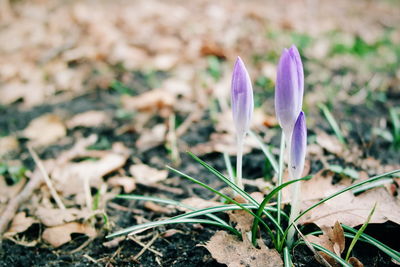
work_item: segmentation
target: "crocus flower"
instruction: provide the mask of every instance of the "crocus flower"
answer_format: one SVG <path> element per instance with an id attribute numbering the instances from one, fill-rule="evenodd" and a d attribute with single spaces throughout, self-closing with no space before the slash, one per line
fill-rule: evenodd
<path id="1" fill-rule="evenodd" d="M 304 168 L 305 156 L 306 152 L 307 132 L 304 113 L 301 111 L 296 121 L 294 126 L 291 140 L 291 144 L 289 164 L 289 172 L 293 179 L 300 179 Z M 289 223 L 292 224 L 299 214 L 299 209 L 301 198 L 300 186 L 300 182 L 296 182 L 292 187 L 292 191 L 291 210 L 289 219 Z M 293 239 L 295 231 L 294 227 L 290 227 L 288 233 L 287 238 L 287 242 L 290 246 L 293 242 Z"/>
<path id="2" fill-rule="evenodd" d="M 305 157 L 307 142 L 307 132 L 304 112 L 301 111 L 295 123 L 292 135 L 291 143 L 290 160 L 290 166 L 293 179 L 300 179 L 304 168 Z"/>
<path id="3" fill-rule="evenodd" d="M 302 62 L 298 50 L 293 44 L 290 49 L 284 49 L 280 59 L 277 71 L 277 76 L 275 92 L 275 108 L 277 117 L 280 125 L 283 130 L 286 137 L 290 138 L 297 118 L 302 108 L 302 101 L 304 89 L 304 76 Z"/>
<path id="4" fill-rule="evenodd" d="M 233 115 L 233 119 L 237 133 L 237 138 L 243 138 L 246 133 L 249 129 L 250 123 L 252 117 L 254 104 L 253 101 L 253 93 L 251 81 L 248 73 L 243 62 L 239 56 L 235 63 L 233 72 L 232 76 L 231 93 L 231 102 Z"/>
<path id="5" fill-rule="evenodd" d="M 231 93 L 231 102 L 233 115 L 233 119 L 236 130 L 237 144 L 236 178 L 234 181 L 240 188 L 243 188 L 242 179 L 242 167 L 243 145 L 243 141 L 245 136 L 249 129 L 254 107 L 253 98 L 253 94 L 251 80 L 242 60 L 238 57 L 235 64 L 232 76 Z"/>

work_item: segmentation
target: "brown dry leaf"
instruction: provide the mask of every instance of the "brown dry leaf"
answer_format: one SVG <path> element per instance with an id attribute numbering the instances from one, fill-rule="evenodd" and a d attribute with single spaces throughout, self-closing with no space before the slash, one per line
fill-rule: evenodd
<path id="1" fill-rule="evenodd" d="M 241 232 L 249 232 L 251 229 L 254 219 L 254 217 L 247 212 L 243 210 L 232 210 L 227 212 L 228 216 L 229 214 L 230 221 L 235 223 L 236 224 L 235 228 L 239 230 Z"/>
<path id="2" fill-rule="evenodd" d="M 13 185 L 9 186 L 6 182 L 4 177 L 0 175 L 0 212 L 1 210 L 1 205 L 7 203 L 7 201 L 11 198 L 16 196 L 21 190 L 24 186 L 26 182 L 26 179 L 24 178 L 22 179 L 17 183 Z"/>
<path id="3" fill-rule="evenodd" d="M 349 263 L 354 267 L 364 267 L 363 263 L 355 257 L 350 257 L 349 259 Z"/>
<path id="4" fill-rule="evenodd" d="M 113 187 L 117 186 L 121 186 L 123 189 L 125 193 L 130 193 L 136 189 L 136 184 L 135 180 L 131 177 L 126 176 L 122 177 L 120 177 L 116 176 L 109 179 L 107 181 L 108 184 Z"/>
<path id="5" fill-rule="evenodd" d="M 66 124 L 68 128 L 74 128 L 79 126 L 84 127 L 98 127 L 103 125 L 107 125 L 111 123 L 111 115 L 104 111 L 95 110 L 91 110 L 76 115 L 67 121 Z"/>
<path id="6" fill-rule="evenodd" d="M 307 213 L 300 219 L 300 223 L 315 223 L 321 228 L 329 226 L 335 221 L 339 221 L 344 224 L 348 225 L 352 227 L 363 224 L 368 216 L 373 206 L 377 203 L 376 209 L 369 223 L 383 223 L 389 220 L 398 224 L 400 224 L 400 200 L 390 195 L 385 188 L 375 188 L 356 196 L 351 192 L 346 192 L 320 205 Z M 303 210 L 316 202 L 314 201 L 305 201 L 302 206 Z M 338 187 L 337 191 L 344 187 Z"/>
<path id="7" fill-rule="evenodd" d="M 342 143 L 340 143 L 338 139 L 334 136 L 329 135 L 322 131 L 317 131 L 317 136 L 316 140 L 319 145 L 329 152 L 335 154 L 339 156 L 342 154 L 345 149 L 345 148 Z"/>
<path id="8" fill-rule="evenodd" d="M 58 209 L 47 208 L 43 207 L 39 207 L 35 212 L 35 216 L 46 226 L 50 227 L 60 225 L 80 219 L 84 218 L 88 216 L 88 212 L 86 210 L 82 210 L 74 208 L 69 208 L 64 210 Z"/>
<path id="9" fill-rule="evenodd" d="M 210 141 L 206 142 L 207 143 L 202 143 L 190 148 L 190 151 L 198 156 L 200 156 L 211 153 L 216 152 L 223 153 L 227 153 L 230 155 L 236 155 L 237 151 L 236 150 L 235 139 L 232 134 L 220 133 L 212 133 L 210 136 Z M 246 154 L 250 152 L 251 148 L 248 143 L 246 138 L 245 144 L 243 148 L 243 153 Z"/>
<path id="10" fill-rule="evenodd" d="M 168 92 L 162 89 L 154 89 L 137 96 L 130 96 L 124 95 L 121 99 L 122 105 L 124 109 L 137 111 L 148 112 L 153 113 L 158 112 L 162 115 L 169 115 L 169 110 L 174 106 L 175 100 L 174 96 Z M 166 114 L 165 111 L 168 111 Z"/>
<path id="11" fill-rule="evenodd" d="M 31 140 L 33 146 L 44 146 L 49 145 L 55 142 L 66 135 L 66 128 L 61 119 L 57 115 L 53 114 L 45 114 L 31 121 L 27 127 L 23 131 L 23 135 Z"/>
<path id="12" fill-rule="evenodd" d="M 0 138 L 0 158 L 10 153 L 18 150 L 19 148 L 19 143 L 16 137 L 14 136 L 6 136 Z"/>
<path id="13" fill-rule="evenodd" d="M 70 162 L 72 161 L 62 162 L 57 162 L 50 174 L 54 182 L 55 187 L 63 196 L 68 197 L 72 195 L 76 195 L 76 200 L 78 204 L 84 204 L 84 180 L 89 179 L 90 186 L 97 188 L 100 186 L 103 181 L 102 178 L 106 175 L 121 168 L 125 163 L 128 157 L 127 153 L 119 153 L 116 151 L 92 151 L 97 152 L 98 160 L 94 161 Z M 53 165 L 52 161 L 47 161 L 48 165 Z M 73 157 L 68 160 L 73 160 Z"/>
<path id="14" fill-rule="evenodd" d="M 184 204 L 193 207 L 197 209 L 201 209 L 213 207 L 220 205 L 221 205 L 221 203 L 216 201 L 201 199 L 203 198 L 193 197 L 189 197 L 191 198 L 187 198 L 181 201 Z M 188 209 L 184 208 L 182 209 L 186 210 Z"/>
<path id="15" fill-rule="evenodd" d="M 71 241 L 71 233 L 79 233 L 84 234 L 93 239 L 96 235 L 96 230 L 92 226 L 75 222 L 71 222 L 63 225 L 52 227 L 45 229 L 42 235 L 43 240 L 50 244 L 56 248 L 62 245 Z"/>
<path id="16" fill-rule="evenodd" d="M 124 236 L 120 236 L 118 237 L 117 237 L 109 241 L 105 242 L 102 243 L 103 246 L 108 248 L 112 248 L 117 247 L 120 243 L 126 239 L 126 237 Z"/>
<path id="17" fill-rule="evenodd" d="M 308 241 L 319 245 L 333 252 L 340 257 L 342 252 L 344 251 L 345 245 L 345 239 L 343 229 L 338 221 L 333 227 L 323 227 L 323 235 L 315 236 L 307 236 Z M 340 264 L 335 261 L 332 257 L 323 252 L 318 253 L 329 263 L 333 266 L 340 266 Z"/>
<path id="18" fill-rule="evenodd" d="M 160 170 L 153 168 L 149 167 L 148 165 L 142 164 L 136 164 L 130 166 L 129 170 L 131 174 L 136 180 L 136 182 L 145 185 L 153 185 L 158 182 L 166 179 L 168 175 L 168 171 L 166 170 Z"/>
<path id="19" fill-rule="evenodd" d="M 164 206 L 159 205 L 151 201 L 147 201 L 144 203 L 144 207 L 156 213 L 163 214 L 171 214 L 175 209 Z"/>
<path id="20" fill-rule="evenodd" d="M 158 124 L 156 125 L 150 129 L 143 129 L 141 134 L 137 141 L 136 142 L 136 146 L 139 150 L 140 152 L 144 152 L 148 150 L 164 143 L 166 138 L 167 128 L 165 124 Z"/>
<path id="21" fill-rule="evenodd" d="M 283 266 L 283 262 L 278 252 L 274 249 L 269 249 L 263 245 L 260 244 L 260 249 L 254 247 L 246 238 L 243 242 L 237 239 L 235 236 L 231 235 L 224 231 L 218 231 L 204 246 L 219 263 L 225 264 L 229 267 L 242 267 L 246 266 L 257 267 L 276 267 Z"/>
<path id="22" fill-rule="evenodd" d="M 3 235 L 8 237 L 13 236 L 18 233 L 21 233 L 27 230 L 32 224 L 37 223 L 37 222 L 38 221 L 31 217 L 27 217 L 25 212 L 20 212 L 15 215 L 10 227 L 6 233 Z"/>

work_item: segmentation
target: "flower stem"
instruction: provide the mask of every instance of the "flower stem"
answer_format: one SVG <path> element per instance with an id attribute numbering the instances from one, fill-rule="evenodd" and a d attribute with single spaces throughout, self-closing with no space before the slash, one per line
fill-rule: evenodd
<path id="1" fill-rule="evenodd" d="M 300 182 L 293 185 L 292 184 L 291 210 L 289 220 L 289 225 L 291 225 L 297 217 L 299 215 L 300 199 L 300 190 L 301 192 Z M 287 238 L 287 245 L 290 247 L 293 243 L 294 236 L 295 232 L 295 228 L 293 225 L 289 228 Z M 289 166 L 289 171 L 291 179 L 298 179 L 298 177 L 294 177 L 292 173 L 291 169 Z"/>
<path id="2" fill-rule="evenodd" d="M 238 136 L 237 139 L 237 154 L 236 171 L 236 175 L 235 184 L 242 189 L 243 189 L 242 176 L 242 167 L 243 149 L 243 144 L 244 136 Z"/>
<path id="3" fill-rule="evenodd" d="M 278 185 L 279 187 L 282 183 L 283 171 L 284 160 L 285 150 L 285 135 L 283 131 L 282 130 L 280 149 L 279 163 L 278 176 Z M 282 196 L 282 192 L 280 191 L 278 192 L 277 201 L 277 222 L 280 226 L 281 222 L 281 208 Z M 277 237 L 277 242 L 280 243 L 280 235 L 278 232 Z"/>

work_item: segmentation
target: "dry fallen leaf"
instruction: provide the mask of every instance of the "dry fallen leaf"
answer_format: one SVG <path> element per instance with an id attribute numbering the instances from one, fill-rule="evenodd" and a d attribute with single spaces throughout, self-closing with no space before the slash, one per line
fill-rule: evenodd
<path id="1" fill-rule="evenodd" d="M 308 241 L 319 245 L 333 252 L 340 257 L 342 252 L 344 251 L 345 245 L 345 239 L 343 229 L 338 221 L 333 227 L 323 227 L 323 235 L 316 236 L 310 235 L 306 237 Z M 332 257 L 327 254 L 323 252 L 318 252 L 327 262 L 333 266 L 340 266 L 340 264 L 335 261 Z"/>
<path id="2" fill-rule="evenodd" d="M 354 267 L 364 267 L 363 263 L 355 257 L 350 257 L 349 259 L 349 263 Z"/>
<path id="3" fill-rule="evenodd" d="M 54 182 L 55 187 L 63 196 L 68 197 L 75 195 L 75 199 L 78 204 L 83 204 L 85 200 L 84 193 L 84 183 L 85 179 L 89 179 L 89 183 L 91 187 L 98 188 L 103 181 L 103 177 L 108 174 L 121 168 L 125 163 L 128 157 L 127 153 L 119 153 L 112 151 L 95 151 L 99 159 L 94 161 L 70 162 L 74 159 L 72 157 L 65 162 L 58 162 L 50 172 L 50 174 Z M 47 162 L 54 164 L 50 161 Z"/>
<path id="4" fill-rule="evenodd" d="M 19 143 L 16 137 L 14 136 L 3 136 L 5 137 L 0 137 L 0 158 L 10 153 L 10 152 L 17 151 L 19 148 Z"/>
<path id="5" fill-rule="evenodd" d="M 112 177 L 107 180 L 107 182 L 110 186 L 114 187 L 117 186 L 121 186 L 123 189 L 125 193 L 130 193 L 136 189 L 136 183 L 134 178 L 125 176 L 121 177 L 117 176 L 116 177 Z"/>
<path id="6" fill-rule="evenodd" d="M 129 170 L 132 175 L 136 180 L 136 182 L 145 185 L 152 185 L 160 181 L 162 181 L 166 179 L 168 175 L 168 171 L 166 170 L 160 170 L 153 168 L 149 167 L 148 165 L 142 164 L 136 164 L 130 166 Z"/>
<path id="7" fill-rule="evenodd" d="M 91 110 L 81 113 L 80 113 L 74 116 L 66 122 L 67 127 L 70 128 L 79 127 L 77 126 L 86 127 L 98 127 L 103 125 L 107 125 L 111 123 L 111 115 L 104 111 L 95 110 Z"/>
<path id="8" fill-rule="evenodd" d="M 172 108 L 175 102 L 174 96 L 162 89 L 154 89 L 137 96 L 130 96 L 124 95 L 121 99 L 122 105 L 124 109 L 138 111 L 154 113 L 156 112 L 166 115 L 170 112 L 164 114 L 166 110 L 168 110 Z"/>
<path id="9" fill-rule="evenodd" d="M 36 221 L 33 217 L 27 217 L 25 212 L 20 212 L 15 215 L 10 227 L 6 233 L 3 235 L 8 237 L 11 236 L 12 236 L 18 233 L 21 233 L 27 230 L 32 224 L 37 223 L 37 219 Z"/>
<path id="10" fill-rule="evenodd" d="M 165 124 L 158 124 L 156 125 L 150 129 L 143 129 L 143 130 L 140 136 L 136 142 L 136 146 L 139 150 L 140 152 L 144 152 L 148 150 L 164 143 L 166 138 L 166 136 L 167 128 Z"/>
<path id="11" fill-rule="evenodd" d="M 23 135 L 28 138 L 29 138 L 33 146 L 44 146 L 49 145 L 55 142 L 66 135 L 66 128 L 61 119 L 57 115 L 51 114 L 45 114 L 31 121 L 27 127 L 23 131 Z"/>
<path id="12" fill-rule="evenodd" d="M 35 215 L 40 221 L 42 223 L 46 226 L 50 227 L 60 225 L 80 219 L 84 218 L 88 216 L 88 212 L 86 210 L 82 210 L 73 208 L 69 208 L 64 210 L 58 209 L 47 208 L 43 207 L 40 207 L 36 210 Z"/>
<path id="13" fill-rule="evenodd" d="M 93 239 L 96 235 L 96 230 L 92 226 L 75 222 L 71 222 L 63 225 L 52 227 L 45 229 L 42 235 L 43 240 L 50 244 L 56 248 L 62 245 L 71 241 L 71 233 L 79 233 L 84 234 Z"/>
<path id="14" fill-rule="evenodd" d="M 220 205 L 221 205 L 221 203 L 216 201 L 208 200 L 203 199 L 198 197 L 191 197 L 189 198 L 183 199 L 181 202 L 186 205 L 193 207 L 197 209 L 200 209 L 214 207 Z M 189 209 L 183 208 L 179 208 L 182 209 L 187 210 Z"/>
<path id="15" fill-rule="evenodd" d="M 352 227 L 363 224 L 368 216 L 373 206 L 377 203 L 376 209 L 369 223 L 383 223 L 389 220 L 398 224 L 400 224 L 400 200 L 390 195 L 385 188 L 375 188 L 356 196 L 351 192 L 348 191 L 322 204 L 310 211 L 300 218 L 300 223 L 315 223 L 321 228 L 329 226 L 335 221 L 339 221 L 342 223 Z M 303 210 L 316 202 L 314 201 L 306 201 L 302 206 Z M 337 188 L 340 190 L 341 186 Z"/>
<path id="16" fill-rule="evenodd" d="M 260 249 L 254 247 L 245 236 L 243 242 L 239 240 L 235 236 L 231 235 L 224 231 L 218 231 L 204 246 L 219 263 L 225 264 L 229 267 L 243 267 L 247 266 L 258 267 L 276 267 L 283 266 L 283 262 L 278 252 L 274 249 L 269 249 L 264 245 L 259 243 Z"/>

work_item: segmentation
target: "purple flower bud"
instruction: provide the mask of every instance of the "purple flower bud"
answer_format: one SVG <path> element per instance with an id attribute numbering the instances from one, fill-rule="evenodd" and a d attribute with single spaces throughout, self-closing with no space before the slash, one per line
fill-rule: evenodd
<path id="1" fill-rule="evenodd" d="M 253 94 L 251 81 L 248 73 L 243 62 L 239 56 L 235 63 L 232 77 L 231 92 L 231 102 L 233 115 L 233 119 L 236 129 L 238 138 L 242 138 L 246 133 L 249 129 L 254 107 L 253 98 Z"/>
<path id="2" fill-rule="evenodd" d="M 293 179 L 297 179 L 301 178 L 302 172 L 303 172 L 306 152 L 307 140 L 307 131 L 304 112 L 301 111 L 295 123 L 292 136 L 291 143 L 290 160 L 290 164 L 291 172 Z"/>
<path id="3" fill-rule="evenodd" d="M 290 49 L 284 49 L 280 59 L 277 71 L 277 76 L 275 92 L 275 108 L 278 121 L 285 134 L 290 136 L 297 118 L 302 108 L 302 101 L 304 89 L 304 76 L 302 62 L 298 50 L 293 44 Z"/>

